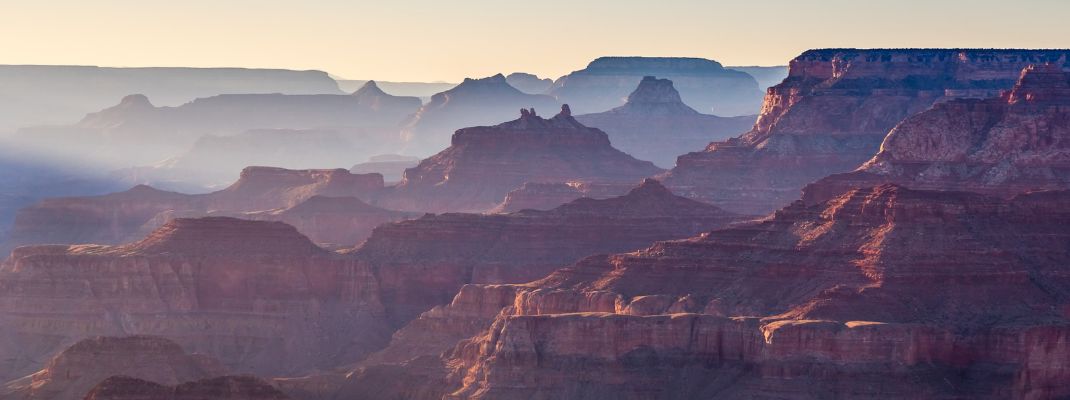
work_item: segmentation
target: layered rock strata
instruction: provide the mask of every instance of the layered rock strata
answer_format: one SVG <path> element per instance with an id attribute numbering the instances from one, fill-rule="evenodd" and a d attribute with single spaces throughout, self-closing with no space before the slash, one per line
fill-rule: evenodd
<path id="1" fill-rule="evenodd" d="M 752 129 L 740 137 L 710 144 L 705 150 L 680 156 L 674 169 L 664 177 L 664 182 L 676 193 L 718 205 L 730 211 L 752 213 L 767 213 L 795 201 L 804 186 L 828 175 L 854 170 L 878 152 L 885 135 L 902 120 L 927 109 L 936 103 L 958 98 L 988 98 L 1014 86 L 1022 69 L 1031 64 L 1049 62 L 1066 68 L 1070 50 L 1010 50 L 920 49 L 886 50 L 826 49 L 808 51 L 791 61 L 788 79 L 768 90 L 760 116 Z"/>

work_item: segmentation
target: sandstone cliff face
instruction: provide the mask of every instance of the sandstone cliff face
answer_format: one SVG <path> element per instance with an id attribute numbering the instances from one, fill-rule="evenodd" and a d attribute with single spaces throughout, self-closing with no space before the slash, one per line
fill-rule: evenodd
<path id="1" fill-rule="evenodd" d="M 394 184 L 400 181 L 403 176 L 404 170 L 414 167 L 419 164 L 420 158 L 416 157 L 388 154 L 382 154 L 369 157 L 367 161 L 362 163 L 357 164 L 350 168 L 350 172 L 356 174 L 378 173 L 383 175 L 384 179 L 387 184 Z"/>
<path id="2" fill-rule="evenodd" d="M 725 68 L 714 60 L 695 58 L 627 57 L 602 57 L 593 61 L 585 68 L 571 73 L 557 80 L 549 92 L 560 101 L 573 105 L 577 112 L 590 113 L 602 112 L 620 106 L 644 76 L 657 76 L 672 80 L 680 91 L 683 102 L 700 112 L 726 116 L 753 115 L 760 108 L 762 92 L 754 78 L 746 73 Z"/>
<path id="3" fill-rule="evenodd" d="M 494 76 L 480 79 L 467 78 L 459 85 L 443 92 L 436 94 L 412 116 L 407 119 L 402 130 L 402 136 L 408 142 L 406 154 L 429 155 L 442 150 L 450 145 L 450 135 L 460 128 L 489 125 L 506 119 L 514 115 L 518 108 L 554 109 L 561 105 L 554 98 L 546 95 L 526 94 L 509 85 L 504 75 L 499 74 Z"/>
<path id="4" fill-rule="evenodd" d="M 788 204 L 798 197 L 802 187 L 822 177 L 855 169 L 875 154 L 888 131 L 906 117 L 925 110 L 937 102 L 966 97 L 982 98 L 997 95 L 1001 89 L 1011 89 L 1022 68 L 1034 63 L 1048 62 L 1066 65 L 1069 52 L 1032 50 L 874 50 L 830 49 L 807 51 L 792 61 L 788 78 L 768 90 L 760 116 L 752 129 L 741 137 L 711 144 L 703 151 L 679 156 L 676 167 L 663 179 L 674 192 L 721 206 L 731 211 L 753 213 L 766 213 Z"/>
<path id="5" fill-rule="evenodd" d="M 998 97 L 981 100 L 961 100 L 945 102 L 905 120 L 889 133 L 877 154 L 856 171 L 825 178 L 806 188 L 804 199 L 808 202 L 818 202 L 852 188 L 890 182 L 921 189 L 964 190 L 1008 197 L 1031 190 L 1070 188 L 1070 73 L 1064 72 L 1058 65 L 1042 64 L 1026 67 L 1013 89 Z"/>
<path id="6" fill-rule="evenodd" d="M 508 192 L 528 182 L 544 183 L 565 182 L 575 180 L 624 184 L 630 185 L 662 171 L 651 163 L 638 160 L 612 147 L 606 134 L 598 129 L 586 127 L 574 119 L 566 104 L 558 115 L 548 119 L 541 118 L 532 110 L 522 109 L 521 118 L 491 127 L 472 127 L 459 130 L 454 134 L 451 147 L 419 163 L 417 167 L 406 170 L 403 180 L 380 200 L 380 205 L 395 209 L 435 212 L 454 211 L 482 212 L 494 208 Z"/>
<path id="7" fill-rule="evenodd" d="M 166 386 L 153 382 L 128 376 L 114 376 L 103 381 L 94 387 L 85 395 L 84 400 L 216 400 L 220 399 L 237 400 L 286 400 L 290 398 L 264 381 L 252 376 L 225 376 L 186 382 L 178 385 Z"/>
<path id="8" fill-rule="evenodd" d="M 186 354 L 180 346 L 169 340 L 150 336 L 129 336 L 125 337 L 98 337 L 81 340 L 52 358 L 43 369 L 31 375 L 9 382 L 0 397 L 4 399 L 78 399 L 99 382 L 113 375 L 124 375 L 164 384 L 176 384 L 187 381 L 202 379 L 225 374 L 225 369 L 215 360 L 204 356 Z"/>
<path id="9" fill-rule="evenodd" d="M 88 336 L 141 334 L 165 337 L 178 343 L 185 349 L 214 356 L 233 371 L 272 374 L 296 373 L 335 366 L 361 357 L 366 352 L 379 348 L 389 335 L 374 273 L 345 258 L 321 249 L 290 226 L 280 222 L 250 221 L 220 217 L 173 220 L 140 241 L 118 246 L 90 245 L 49 245 L 20 247 L 0 267 L 0 331 L 6 339 L 0 342 L 1 372 L 22 375 L 60 347 Z"/>
<path id="10" fill-rule="evenodd" d="M 83 243 L 114 244 L 134 240 L 165 223 L 176 213 L 186 216 L 206 215 L 210 211 L 234 213 L 290 208 L 316 195 L 367 198 L 384 187 L 382 176 L 378 174 L 352 174 L 345 170 L 290 170 L 266 167 L 248 167 L 243 170 L 240 179 L 226 189 L 204 195 L 191 195 L 162 191 L 141 185 L 124 192 L 100 196 L 47 199 L 19 211 L 5 248 L 28 244 L 64 244 Z M 307 232 L 316 237 L 320 232 Z"/>
<path id="11" fill-rule="evenodd" d="M 409 376 L 430 384 L 405 389 L 424 398 L 648 398 L 1050 398 L 1069 395 L 1070 275 L 1063 267 L 1070 259 L 1069 192 L 1035 192 L 1008 200 L 961 192 L 917 191 L 890 185 L 855 190 L 818 205 L 793 204 L 764 220 L 717 230 L 686 240 L 662 242 L 639 252 L 589 258 L 533 283 L 519 285 L 467 285 L 448 307 L 435 309 L 413 322 L 424 329 L 398 331 L 395 343 L 410 334 L 419 343 L 444 343 L 470 334 L 439 359 L 412 358 L 395 366 L 391 375 L 384 366 L 370 366 L 351 375 L 350 390 L 372 384 L 365 376 Z M 417 355 L 399 352 L 391 356 L 396 360 Z"/>
<path id="12" fill-rule="evenodd" d="M 606 131 L 615 147 L 640 159 L 651 161 L 662 167 L 672 167 L 675 163 L 677 156 L 703 147 L 712 141 L 726 139 L 743 133 L 753 125 L 755 116 L 746 116 L 726 118 L 700 113 L 684 104 L 672 81 L 645 76 L 623 105 L 602 113 L 580 115 L 575 118 L 582 123 Z"/>

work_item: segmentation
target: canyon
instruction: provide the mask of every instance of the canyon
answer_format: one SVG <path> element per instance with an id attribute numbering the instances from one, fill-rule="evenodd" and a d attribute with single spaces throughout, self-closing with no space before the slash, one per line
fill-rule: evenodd
<path id="1" fill-rule="evenodd" d="M 959 98 L 989 98 L 1014 87 L 1023 68 L 1036 63 L 1052 63 L 1066 67 L 1070 53 L 1064 50 L 1011 50 L 909 49 L 895 50 L 823 49 L 808 51 L 792 60 L 788 78 L 768 90 L 762 110 L 753 129 L 739 137 L 709 144 L 704 150 L 681 155 L 674 169 L 661 178 L 675 193 L 715 204 L 730 211 L 756 214 L 767 213 L 789 204 L 799 197 L 804 186 L 825 176 L 852 171 L 877 153 L 886 134 L 903 119 L 930 108 L 933 104 Z"/>
<path id="2" fill-rule="evenodd" d="M 642 251 L 591 257 L 528 284 L 465 285 L 449 305 L 430 310 L 394 334 L 391 345 L 354 370 L 337 390 L 343 398 L 354 393 L 374 393 L 363 398 L 507 399 L 518 398 L 831 398 L 1053 398 L 1067 395 L 1070 307 L 1070 276 L 1063 267 L 1070 258 L 1070 238 L 1065 229 L 1070 193 L 1063 191 L 1028 193 L 1008 200 L 965 192 L 918 191 L 889 184 L 850 191 L 819 205 L 795 203 L 762 220 L 715 230 L 689 239 L 660 242 Z"/>

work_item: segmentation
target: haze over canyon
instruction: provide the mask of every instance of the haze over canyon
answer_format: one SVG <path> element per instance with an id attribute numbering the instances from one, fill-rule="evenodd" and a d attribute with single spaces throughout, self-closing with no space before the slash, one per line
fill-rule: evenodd
<path id="1" fill-rule="evenodd" d="M 982 1 L 947 5 L 827 2 L 806 7 L 790 2 L 705 4 L 678 0 L 640 7 L 627 2 L 586 4 L 380 4 L 361 6 L 338 2 L 274 2 L 253 8 L 193 1 L 185 7 L 127 3 L 120 20 L 113 3 L 56 5 L 62 12 L 45 19 L 36 5 L 12 5 L 10 27 L 22 38 L 0 64 L 0 400 L 315 400 L 1070 399 L 1070 45 L 1061 2 L 1029 0 L 1014 8 Z M 77 44 L 94 37 L 96 53 L 58 53 L 60 34 Z M 87 20 L 98 24 L 82 38 L 69 32 Z M 78 56 L 95 65 L 34 61 Z M 174 55 L 189 61 L 153 67 L 160 60 Z M 183 31 L 184 51 L 169 37 Z M 32 35 L 24 19 L 41 24 Z"/>

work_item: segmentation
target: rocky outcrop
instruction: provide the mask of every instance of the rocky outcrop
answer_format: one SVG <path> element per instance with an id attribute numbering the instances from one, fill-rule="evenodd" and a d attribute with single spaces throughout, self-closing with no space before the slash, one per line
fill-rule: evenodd
<path id="1" fill-rule="evenodd" d="M 726 118 L 700 113 L 683 103 L 671 80 L 645 76 L 624 105 L 602 113 L 580 115 L 575 118 L 586 125 L 604 130 L 615 147 L 642 160 L 649 160 L 662 167 L 672 167 L 679 155 L 705 146 L 712 141 L 726 139 L 743 133 L 753 125 L 755 116 L 746 116 Z"/>
<path id="2" fill-rule="evenodd" d="M 414 168 L 406 170 L 403 180 L 380 200 L 380 204 L 393 209 L 426 211 L 430 212 L 459 211 L 481 212 L 492 209 L 512 190 L 528 182 L 543 183 L 567 182 L 575 180 L 602 183 L 632 184 L 662 171 L 649 162 L 638 160 L 612 147 L 607 135 L 600 130 L 582 125 L 572 117 L 567 104 L 558 115 L 548 119 L 538 116 L 534 110 L 521 109 L 521 118 L 494 126 L 483 126 L 461 129 L 454 134 L 451 147 L 423 161 Z"/>
<path id="3" fill-rule="evenodd" d="M 253 376 L 225 376 L 186 382 L 178 385 L 168 386 L 149 381 L 128 376 L 113 376 L 95 386 L 85 395 L 84 400 L 214 400 L 221 399 L 244 400 L 286 400 L 290 398 L 266 382 Z"/>
<path id="4" fill-rule="evenodd" d="M 504 75 L 499 74 L 494 76 L 478 79 L 467 78 L 459 85 L 443 92 L 436 94 L 411 117 L 406 121 L 402 131 L 403 138 L 408 142 L 406 154 L 430 155 L 442 150 L 450 145 L 450 135 L 457 130 L 466 127 L 489 125 L 510 118 L 519 108 L 552 109 L 559 107 L 559 103 L 551 96 L 526 94 L 509 85 Z"/>
<path id="5" fill-rule="evenodd" d="M 999 91 L 1013 87 L 1022 68 L 1034 63 L 1050 62 L 1065 66 L 1070 52 L 1062 50 L 1000 50 L 922 49 L 886 50 L 827 49 L 807 51 L 792 61 L 788 78 L 768 90 L 760 116 L 752 129 L 740 137 L 710 144 L 704 151 L 682 155 L 664 181 L 676 193 L 715 204 L 731 211 L 753 213 L 769 212 L 796 200 L 803 186 L 829 175 L 854 170 L 878 152 L 881 142 L 888 131 L 905 118 L 927 109 L 936 103 L 958 98 L 982 98 L 998 95 Z"/>
<path id="6" fill-rule="evenodd" d="M 944 102 L 905 120 L 889 133 L 877 154 L 856 171 L 830 176 L 805 188 L 804 200 L 811 203 L 819 202 L 853 188 L 893 183 L 917 189 L 959 190 L 984 193 L 1006 197 L 1032 190 L 1070 189 L 1070 73 L 1055 65 L 1041 64 L 1024 68 L 1017 85 L 999 97 L 981 100 L 973 99 Z"/>
<path id="7" fill-rule="evenodd" d="M 166 337 L 190 351 L 212 355 L 234 372 L 274 375 L 304 373 L 317 368 L 330 368 L 359 358 L 384 344 L 390 331 L 379 295 L 380 286 L 373 272 L 344 257 L 323 250 L 285 223 L 213 217 L 193 219 L 175 218 L 140 241 L 117 246 L 93 245 L 48 245 L 19 247 L 0 267 L 0 335 L 0 358 L 4 374 L 25 375 L 44 356 L 87 336 L 136 334 Z"/>
<path id="8" fill-rule="evenodd" d="M 332 248 L 348 248 L 362 243 L 371 233 L 374 228 L 382 224 L 419 217 L 419 214 L 389 210 L 373 206 L 355 197 L 332 197 L 316 195 L 292 207 L 268 211 L 240 214 L 243 218 L 284 222 L 295 227 L 321 246 Z"/>
<path id="9" fill-rule="evenodd" d="M 680 92 L 683 102 L 700 112 L 726 116 L 753 115 L 759 110 L 761 103 L 761 91 L 753 77 L 743 72 L 726 69 L 716 61 L 698 58 L 620 57 L 602 57 L 593 61 L 585 68 L 571 73 L 556 80 L 549 93 L 562 102 L 572 104 L 577 112 L 588 113 L 602 112 L 622 105 L 629 93 L 634 90 L 644 76 L 656 76 L 672 80 Z"/>
<path id="10" fill-rule="evenodd" d="M 149 336 L 128 336 L 124 337 L 95 337 L 82 340 L 64 350 L 50 360 L 44 369 L 20 379 L 7 383 L 0 398 L 12 400 L 21 399 L 78 399 L 99 382 L 113 375 L 121 375 L 169 385 L 226 374 L 225 369 L 215 360 L 205 356 L 186 354 L 178 344 L 166 339 Z"/>
<path id="11" fill-rule="evenodd" d="M 888 185 L 852 191 L 819 205 L 794 204 L 763 220 L 713 231 L 690 239 L 664 242 L 638 252 L 588 258 L 536 282 L 520 285 L 468 285 L 449 306 L 430 312 L 413 322 L 425 324 L 423 329 L 397 332 L 394 342 L 403 334 L 424 335 L 419 342 L 446 341 L 485 328 L 436 360 L 414 358 L 394 366 L 394 376 L 415 376 L 428 384 L 405 389 L 407 393 L 433 392 L 423 398 L 630 398 L 641 392 L 643 398 L 1054 398 L 1070 394 L 1065 361 L 1070 353 L 1070 276 L 1063 267 L 1070 259 L 1070 233 L 1066 229 L 1070 192 L 1037 192 L 1007 200 L 962 192 L 917 191 Z M 361 378 L 387 367 L 368 367 L 351 374 L 351 389 L 372 383 Z"/>
<path id="12" fill-rule="evenodd" d="M 567 183 L 529 183 L 507 193 L 503 202 L 493 209 L 490 213 L 510 213 L 527 209 L 536 210 L 547 210 L 583 197 L 583 191 L 575 186 Z"/>
<path id="13" fill-rule="evenodd" d="M 514 72 L 505 77 L 508 84 L 525 93 L 532 94 L 544 94 L 553 84 L 553 80 L 548 78 L 540 78 L 534 74 L 519 72 Z"/>
<path id="14" fill-rule="evenodd" d="M 211 211 L 231 214 L 293 207 L 314 196 L 353 197 L 366 199 L 384 187 L 382 176 L 377 174 L 356 175 L 342 169 L 330 170 L 291 170 L 267 167 L 248 167 L 243 170 L 239 179 L 226 189 L 202 195 L 189 195 L 158 190 L 141 184 L 127 191 L 100 196 L 47 199 L 18 211 L 6 248 L 27 244 L 64 244 L 83 243 L 114 244 L 134 240 L 166 222 L 175 213 L 186 216 L 206 215 Z"/>
<path id="15" fill-rule="evenodd" d="M 357 99 L 358 104 L 377 111 L 391 111 L 396 110 L 413 112 L 422 106 L 422 102 L 418 97 L 404 96 L 394 96 L 384 92 L 374 80 L 366 82 L 360 89 L 353 92 L 352 96 Z"/>

